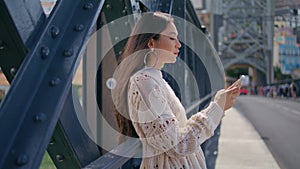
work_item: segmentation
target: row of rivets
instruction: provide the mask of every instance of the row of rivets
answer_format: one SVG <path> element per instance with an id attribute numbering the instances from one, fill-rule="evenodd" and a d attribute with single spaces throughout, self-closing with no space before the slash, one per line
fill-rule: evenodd
<path id="1" fill-rule="evenodd" d="M 6 50 L 4 49 L 8 46 L 7 45 L 4 41 L 0 40 L 0 52 L 2 50 Z M 10 74 L 13 76 L 15 76 L 17 72 L 17 69 L 13 67 L 10 69 Z"/>
<path id="2" fill-rule="evenodd" d="M 64 155 L 58 154 L 55 156 L 55 159 L 59 162 L 63 162 L 65 158 Z M 56 142 L 54 138 L 52 137 L 49 143 L 49 145 L 54 145 Z"/>
<path id="3" fill-rule="evenodd" d="M 27 164 L 29 162 L 29 158 L 28 155 L 24 154 L 20 154 L 16 159 L 15 163 L 20 166 Z M 48 47 L 44 46 L 42 46 L 40 51 L 41 57 L 42 59 L 46 59 L 49 55 L 50 54 L 50 50 Z M 41 122 L 46 120 L 47 119 L 46 114 L 42 113 L 40 113 L 35 115 L 34 114 L 33 121 L 36 122 Z M 52 38 L 54 39 L 59 35 L 60 31 L 58 27 L 54 26 L 53 25 L 50 29 L 50 33 Z M 61 82 L 60 78 L 53 78 L 50 82 L 50 86 L 57 86 Z M 74 53 L 72 48 L 64 50 L 63 55 L 67 57 L 69 57 L 73 55 L 73 53 Z M 83 30 L 85 25 L 79 24 L 74 27 L 75 32 L 76 31 L 79 32 Z M 59 162 L 63 162 L 65 158 L 63 155 L 57 154 L 56 156 L 56 160 Z M 90 9 L 94 7 L 92 3 L 86 3 L 83 8 L 87 10 Z M 6 45 L 1 39 L 0 41 L 0 50 L 4 50 L 5 49 Z M 11 75 L 15 76 L 16 72 L 17 72 L 16 68 L 11 68 L 10 71 Z M 50 144 L 51 145 L 55 143 L 55 139 L 51 139 Z"/>
<path id="4" fill-rule="evenodd" d="M 66 57 L 69 57 L 73 55 L 74 52 L 72 48 L 68 48 L 70 49 L 66 49 L 63 51 L 63 55 Z M 80 24 L 76 24 L 73 31 L 80 32 L 84 30 L 84 25 Z M 55 78 L 51 80 L 50 83 L 51 86 L 55 86 L 59 84 L 61 82 L 60 78 Z M 86 3 L 85 5 L 84 3 L 83 9 L 88 10 L 93 8 L 95 6 L 91 3 Z M 63 155 L 59 154 L 57 154 L 56 157 L 55 157 L 58 162 L 63 162 L 65 158 Z M 46 117 L 42 114 L 38 114 L 40 115 L 36 115 L 35 120 L 37 121 L 41 121 Z M 55 139 L 52 138 L 49 144 L 51 145 L 55 144 Z"/>

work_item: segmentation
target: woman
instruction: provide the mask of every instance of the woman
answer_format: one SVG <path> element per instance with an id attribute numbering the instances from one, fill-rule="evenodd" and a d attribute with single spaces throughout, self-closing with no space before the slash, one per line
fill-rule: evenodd
<path id="1" fill-rule="evenodd" d="M 143 148 L 143 156 L 141 168 L 161 168 L 165 169 L 170 168 L 190 168 L 205 169 L 206 167 L 204 155 L 199 145 L 212 136 L 226 110 L 233 106 L 235 99 L 239 94 L 240 83 L 236 82 L 227 89 L 223 89 L 218 91 L 214 99 L 207 108 L 187 119 L 185 110 L 169 85 L 162 77 L 161 68 L 167 63 L 174 63 L 179 52 L 181 45 L 178 39 L 178 33 L 171 16 L 164 13 L 156 12 L 154 13 L 145 13 L 137 23 L 132 31 L 132 35 L 128 40 L 121 58 L 121 61 L 116 71 L 114 76 L 117 82 L 116 88 L 112 89 L 113 100 L 116 107 L 116 116 L 123 137 L 122 141 L 128 136 L 138 136 L 142 142 Z"/>

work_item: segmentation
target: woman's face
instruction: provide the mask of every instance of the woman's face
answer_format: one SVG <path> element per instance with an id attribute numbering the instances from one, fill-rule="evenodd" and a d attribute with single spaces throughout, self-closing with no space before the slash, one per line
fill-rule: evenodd
<path id="1" fill-rule="evenodd" d="M 166 29 L 161 32 L 160 35 L 159 39 L 155 41 L 154 39 L 153 44 L 153 46 L 158 55 L 159 61 L 161 64 L 168 63 L 172 63 L 176 62 L 176 57 L 177 57 L 179 53 L 179 49 L 181 46 L 181 45 L 178 39 L 178 32 L 174 23 L 170 23 L 166 28 Z"/>

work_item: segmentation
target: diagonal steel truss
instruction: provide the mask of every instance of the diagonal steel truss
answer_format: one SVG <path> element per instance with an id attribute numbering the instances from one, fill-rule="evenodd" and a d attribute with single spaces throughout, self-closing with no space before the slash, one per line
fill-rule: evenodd
<path id="1" fill-rule="evenodd" d="M 273 31 L 274 3 L 270 0 L 222 0 L 223 22 L 223 28 L 221 32 L 221 37 L 219 40 L 220 44 L 219 51 L 221 54 L 221 58 L 225 69 L 233 65 L 240 64 L 247 64 L 256 68 L 262 72 L 266 73 L 267 81 L 269 82 L 271 81 L 272 63 L 272 48 L 273 44 L 272 39 L 273 35 Z"/>
<path id="2" fill-rule="evenodd" d="M 77 168 L 90 162 L 93 158 L 98 157 L 97 146 L 89 141 L 87 137 L 83 135 L 76 124 L 72 113 L 74 108 L 72 98 L 71 82 L 80 57 L 90 35 L 103 4 L 104 0 L 70 1 L 71 0 L 60 1 L 51 15 L 46 19 L 41 11 L 41 7 L 37 8 L 39 1 L 13 1 L 3 0 L 1 3 L 1 17 L 0 26 L 8 29 L 1 30 L 1 40 L 3 47 L 0 52 L 1 60 L 1 67 L 4 67 L 5 73 L 11 83 L 10 89 L 0 107 L 0 131 L 1 135 L 0 146 L 1 153 L 0 158 L 0 168 L 38 168 L 49 143 L 55 145 L 59 143 L 60 140 L 51 138 L 53 131 L 61 138 L 67 135 L 70 139 L 77 137 L 69 142 L 65 139 L 63 143 L 64 148 L 70 148 L 70 151 L 65 154 L 57 154 L 58 163 L 64 161 L 69 168 Z M 75 157 L 75 151 L 78 156 L 78 150 L 87 155 L 86 157 Z"/>

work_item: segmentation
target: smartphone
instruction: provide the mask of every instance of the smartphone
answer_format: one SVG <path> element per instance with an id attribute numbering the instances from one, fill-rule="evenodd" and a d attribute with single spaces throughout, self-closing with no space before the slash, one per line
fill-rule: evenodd
<path id="1" fill-rule="evenodd" d="M 245 80 L 246 76 L 245 75 L 241 75 L 241 78 L 240 76 L 239 81 L 241 81 Z"/>
<path id="2" fill-rule="evenodd" d="M 241 83 L 243 82 L 246 80 L 246 76 L 245 75 L 241 75 L 239 79 L 238 78 L 239 84 L 243 84 Z"/>

